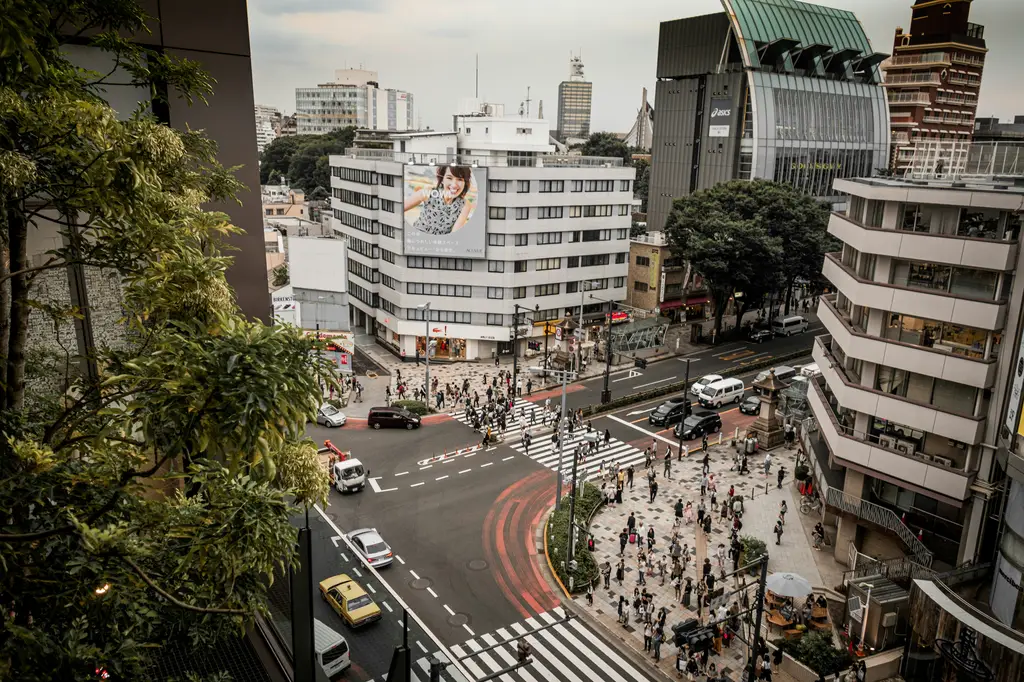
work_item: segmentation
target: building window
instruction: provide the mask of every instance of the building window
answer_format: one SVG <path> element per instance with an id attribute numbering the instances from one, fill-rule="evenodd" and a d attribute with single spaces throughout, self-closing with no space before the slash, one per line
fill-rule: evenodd
<path id="1" fill-rule="evenodd" d="M 517 128 L 516 130 L 516 134 L 528 135 L 532 134 L 532 128 Z"/>
<path id="2" fill-rule="evenodd" d="M 387 225 L 380 225 L 380 231 L 381 235 L 388 238 L 395 239 L 395 227 Z"/>
<path id="3" fill-rule="evenodd" d="M 608 265 L 610 258 L 609 254 L 593 254 L 595 255 L 581 256 L 581 267 L 603 266 Z"/>
<path id="4" fill-rule="evenodd" d="M 503 326 L 503 316 L 500 314 L 496 314 L 488 313 L 486 319 L 487 325 L 496 326 Z"/>
<path id="5" fill-rule="evenodd" d="M 579 267 L 579 256 L 568 256 L 567 259 L 567 267 L 572 268 Z"/>
<path id="6" fill-rule="evenodd" d="M 380 254 L 382 259 L 387 262 L 393 264 L 396 262 L 396 255 L 395 253 L 385 249 L 381 249 Z"/>
<path id="7" fill-rule="evenodd" d="M 467 324 L 471 323 L 471 313 L 467 312 L 455 311 L 435 310 L 431 308 L 429 311 L 429 321 L 433 322 L 450 323 L 463 323 Z M 428 309 L 411 308 L 407 309 L 408 319 L 413 320 L 426 321 L 428 318 Z"/>
<path id="8" fill-rule="evenodd" d="M 626 258 L 627 254 L 624 252 L 620 252 L 615 254 L 615 264 L 622 264 L 626 262 Z"/>
<path id="9" fill-rule="evenodd" d="M 563 206 L 554 206 L 552 207 L 538 207 L 538 219 L 548 219 L 563 218 Z"/>
<path id="10" fill-rule="evenodd" d="M 579 282 L 577 281 L 566 282 L 566 293 L 568 294 L 577 293 L 579 290 Z"/>
<path id="11" fill-rule="evenodd" d="M 375 196 L 346 189 L 333 188 L 332 193 L 334 197 L 339 199 L 344 203 L 355 205 L 365 209 L 374 210 L 378 210 L 379 206 L 379 198 Z"/>
<path id="12" fill-rule="evenodd" d="M 560 244 L 562 241 L 562 232 L 545 232 L 536 234 L 537 239 L 536 241 L 537 245 L 541 245 Z"/>
<path id="13" fill-rule="evenodd" d="M 634 281 L 634 291 L 641 292 L 646 292 L 649 290 L 649 286 L 647 282 Z"/>
<path id="14" fill-rule="evenodd" d="M 625 286 L 625 277 L 615 277 L 613 280 L 613 288 L 620 288 Z"/>
<path id="15" fill-rule="evenodd" d="M 397 286 L 399 283 L 393 278 L 387 275 L 381 274 L 381 283 L 385 286 L 394 290 L 397 290 Z"/>
<path id="16" fill-rule="evenodd" d="M 396 176 L 391 175 L 387 174 L 380 174 L 379 179 L 380 185 L 385 186 L 394 187 L 396 182 Z"/>
<path id="17" fill-rule="evenodd" d="M 413 256 L 407 256 L 407 267 L 411 269 L 426 269 L 449 270 L 472 271 L 472 260 L 460 258 L 445 258 Z"/>
<path id="18" fill-rule="evenodd" d="M 636 266 L 650 267 L 650 258 L 646 256 L 636 256 Z"/>
<path id="19" fill-rule="evenodd" d="M 333 214 L 335 218 L 345 225 L 370 234 L 379 234 L 379 225 L 378 221 L 351 213 L 343 210 L 334 209 Z"/>
<path id="20" fill-rule="evenodd" d="M 514 237 L 515 243 L 514 245 L 518 247 L 523 247 L 528 246 L 528 234 L 515 234 Z"/>
<path id="21" fill-rule="evenodd" d="M 920 289 L 937 290 L 959 296 L 983 300 L 994 300 L 996 292 L 999 273 L 994 271 L 903 261 L 894 261 L 893 266 L 892 284 Z"/>
<path id="22" fill-rule="evenodd" d="M 273 209 L 269 208 L 268 208 L 266 209 L 265 210 L 265 215 L 269 216 L 273 215 Z"/>
<path id="23" fill-rule="evenodd" d="M 534 287 L 534 295 L 537 297 L 556 295 L 560 293 L 560 284 L 556 283 L 551 283 L 553 284 L 538 285 Z"/>
<path id="24" fill-rule="evenodd" d="M 564 192 L 564 181 L 560 180 L 542 180 L 540 183 L 540 192 L 544 193 L 559 192 Z"/>
<path id="25" fill-rule="evenodd" d="M 536 262 L 536 270 L 538 271 L 560 269 L 561 265 L 561 258 L 547 258 L 545 259 L 538 259 Z"/>
<path id="26" fill-rule="evenodd" d="M 495 180 L 493 179 L 488 181 L 489 188 L 491 192 L 501 193 L 505 193 L 507 190 L 507 180 Z"/>
<path id="27" fill-rule="evenodd" d="M 527 272 L 527 260 L 518 260 L 514 262 L 514 273 L 523 273 Z"/>
<path id="28" fill-rule="evenodd" d="M 583 206 L 569 206 L 569 218 L 577 218 L 582 217 L 583 213 Z"/>
<path id="29" fill-rule="evenodd" d="M 628 229 L 624 228 L 616 229 L 616 239 L 621 240 L 628 239 Z"/>
<path id="30" fill-rule="evenodd" d="M 397 212 L 397 203 L 391 200 L 381 199 L 380 202 L 380 207 L 382 211 L 393 213 Z"/>
<path id="31" fill-rule="evenodd" d="M 504 273 L 504 262 L 500 261 L 488 260 L 488 272 L 493 273 Z"/>
<path id="32" fill-rule="evenodd" d="M 583 180 L 572 180 L 571 183 L 571 192 L 583 192 Z"/>
<path id="33" fill-rule="evenodd" d="M 332 175 L 341 179 L 352 182 L 371 185 L 377 184 L 378 180 L 378 176 L 377 172 L 345 167 L 334 167 L 332 170 Z"/>
<path id="34" fill-rule="evenodd" d="M 408 282 L 406 290 L 408 294 L 452 297 L 464 297 L 468 298 L 472 296 L 472 288 L 467 285 L 449 285 L 413 282 Z"/>
<path id="35" fill-rule="evenodd" d="M 630 187 L 631 181 L 629 180 L 620 180 L 620 191 L 626 192 L 630 192 Z"/>
<path id="36" fill-rule="evenodd" d="M 583 207 L 583 217 L 607 217 L 612 215 L 612 205 L 593 205 Z"/>
<path id="37" fill-rule="evenodd" d="M 517 180 L 517 193 L 530 193 L 530 180 Z"/>
<path id="38" fill-rule="evenodd" d="M 610 192 L 614 190 L 614 180 L 586 180 L 584 186 L 586 192 Z"/>
<path id="39" fill-rule="evenodd" d="M 504 289 L 500 287 L 487 287 L 487 298 L 492 299 L 503 299 Z"/>
<path id="40" fill-rule="evenodd" d="M 526 297 L 526 287 L 522 286 L 520 287 L 516 287 L 512 289 L 513 299 L 521 299 Z"/>
<path id="41" fill-rule="evenodd" d="M 618 216 L 628 216 L 630 213 L 630 204 L 619 204 L 619 209 Z"/>
<path id="42" fill-rule="evenodd" d="M 518 207 L 515 209 L 516 213 L 516 220 L 524 220 L 529 218 L 529 207 Z"/>
<path id="43" fill-rule="evenodd" d="M 611 230 L 604 229 L 606 230 L 583 230 L 581 236 L 583 242 L 604 241 L 611 240 Z"/>
<path id="44" fill-rule="evenodd" d="M 500 247 L 505 246 L 505 235 L 498 233 L 489 233 L 488 236 L 488 245 L 491 246 Z"/>
<path id="45" fill-rule="evenodd" d="M 489 208 L 489 218 L 495 220 L 504 220 L 506 216 L 506 207 L 501 207 L 493 206 Z"/>

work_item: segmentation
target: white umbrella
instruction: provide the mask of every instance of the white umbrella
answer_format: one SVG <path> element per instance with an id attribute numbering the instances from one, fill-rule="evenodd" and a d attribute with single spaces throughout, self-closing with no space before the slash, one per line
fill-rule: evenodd
<path id="1" fill-rule="evenodd" d="M 767 577 L 766 584 L 767 589 L 780 596 L 789 597 L 802 597 L 812 593 L 812 587 L 809 581 L 794 573 L 784 572 L 772 573 Z"/>

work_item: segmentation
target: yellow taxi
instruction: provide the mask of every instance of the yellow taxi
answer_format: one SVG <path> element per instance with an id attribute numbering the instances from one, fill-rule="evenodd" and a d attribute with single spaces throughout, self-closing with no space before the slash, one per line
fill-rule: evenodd
<path id="1" fill-rule="evenodd" d="M 349 626 L 353 628 L 368 624 L 381 619 L 382 615 L 380 608 L 370 597 L 363 588 L 346 574 L 341 574 L 319 582 L 319 586 L 322 598 L 342 617 Z"/>

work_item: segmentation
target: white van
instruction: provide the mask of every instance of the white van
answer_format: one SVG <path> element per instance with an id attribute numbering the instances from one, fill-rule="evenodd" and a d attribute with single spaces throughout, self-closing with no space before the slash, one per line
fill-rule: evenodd
<path id="1" fill-rule="evenodd" d="M 772 321 L 772 331 L 778 336 L 789 336 L 793 334 L 806 332 L 808 328 L 808 322 L 803 316 L 790 316 L 789 317 L 777 318 Z"/>
<path id="2" fill-rule="evenodd" d="M 800 374 L 805 377 L 812 378 L 819 376 L 822 374 L 820 369 L 817 363 L 804 365 L 800 370 Z"/>
<path id="3" fill-rule="evenodd" d="M 780 365 L 769 370 L 765 370 L 759 373 L 754 381 L 758 382 L 766 380 L 772 371 L 774 371 L 776 378 L 781 381 L 789 381 L 797 374 L 797 370 L 792 367 L 784 365 Z"/>
<path id="4" fill-rule="evenodd" d="M 328 678 L 332 678 L 348 668 L 351 664 L 349 647 L 344 637 L 319 620 L 314 618 L 314 647 L 316 659 Z"/>
<path id="5" fill-rule="evenodd" d="M 705 388 L 698 398 L 701 405 L 705 407 L 720 407 L 727 403 L 741 401 L 746 387 L 741 379 L 733 378 L 728 378 L 712 383 Z"/>
<path id="6" fill-rule="evenodd" d="M 369 472 L 358 459 L 351 458 L 334 463 L 334 474 L 336 490 L 340 493 L 361 491 L 365 486 Z"/>

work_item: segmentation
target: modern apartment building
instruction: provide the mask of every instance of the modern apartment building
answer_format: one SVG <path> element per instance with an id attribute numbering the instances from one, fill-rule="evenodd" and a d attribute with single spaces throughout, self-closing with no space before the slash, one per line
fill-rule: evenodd
<path id="1" fill-rule="evenodd" d="M 625 300 L 634 171 L 616 158 L 553 155 L 548 123 L 541 119 L 457 114 L 452 131 L 394 134 L 392 150 L 352 149 L 343 156 L 331 156 L 334 227 L 349 240 L 348 290 L 353 326 L 376 336 L 378 343 L 409 360 L 424 352 L 429 328 L 431 357 L 448 360 L 484 359 L 512 352 L 513 314 L 519 308 L 518 353 L 555 344 L 550 323 L 577 314 L 582 303 L 585 315 L 604 321 L 605 301 Z"/>
<path id="2" fill-rule="evenodd" d="M 908 180 L 879 178 L 835 180 L 835 189 L 850 196 L 845 212 L 831 214 L 828 231 L 844 243 L 841 252 L 827 254 L 822 270 L 836 291 L 820 298 L 818 315 L 827 333 L 817 338 L 812 353 L 823 375 L 808 391 L 808 401 L 818 429 L 810 438 L 827 504 L 843 513 L 835 549 L 837 557 L 846 557 L 851 541 L 858 547 L 866 535 L 882 528 L 900 537 L 915 560 L 944 567 L 992 557 L 1006 467 L 999 464 L 999 437 L 1004 421 L 1016 423 L 1020 389 L 1014 341 L 1020 328 L 1024 283 L 1016 274 L 1021 265 L 1020 236 L 1024 187 L 1002 179 L 940 175 L 928 179 Z M 1008 404 L 1015 401 L 1012 416 L 1007 417 Z"/>
<path id="3" fill-rule="evenodd" d="M 892 152 L 891 168 L 899 174 L 905 173 L 912 163 L 913 154 L 926 149 L 922 142 L 969 143 L 971 139 L 986 52 L 983 26 L 969 22 L 971 0 L 916 0 L 912 10 L 911 28 L 909 32 L 897 27 L 894 38 L 893 56 L 882 64 L 890 112 Z"/>
<path id="4" fill-rule="evenodd" d="M 581 57 L 574 56 L 570 58 L 569 70 L 570 74 L 569 79 L 560 83 L 558 89 L 558 107 L 557 136 L 560 141 L 568 143 L 587 139 L 591 133 L 592 83 L 585 80 L 583 63 Z"/>
<path id="5" fill-rule="evenodd" d="M 888 162 L 889 113 L 877 66 L 887 55 L 875 53 L 854 13 L 792 0 L 722 0 L 723 12 L 661 23 L 659 36 L 656 95 L 658 114 L 654 121 L 648 215 L 650 230 L 662 230 L 674 199 L 728 180 L 762 178 L 788 183 L 806 193 L 839 204 L 845 199 L 832 189 L 834 179 L 865 176 Z"/>
<path id="6" fill-rule="evenodd" d="M 335 71 L 335 81 L 308 88 L 296 88 L 296 122 L 297 134 L 322 134 L 350 126 L 375 130 L 403 131 L 413 129 L 413 97 L 411 93 L 393 89 L 380 89 L 377 72 L 358 69 L 340 69 Z"/>
<path id="7" fill-rule="evenodd" d="M 271 106 L 256 104 L 255 109 L 256 133 L 257 150 L 261 155 L 264 150 L 277 136 L 277 131 L 280 127 L 282 122 L 282 113 L 276 108 Z"/>

